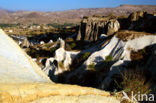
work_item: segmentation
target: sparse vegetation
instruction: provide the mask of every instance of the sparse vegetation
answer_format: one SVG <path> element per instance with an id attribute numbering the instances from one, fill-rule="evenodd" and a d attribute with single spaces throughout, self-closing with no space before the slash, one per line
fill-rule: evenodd
<path id="1" fill-rule="evenodd" d="M 88 66 L 89 70 L 90 70 L 94 71 L 95 69 L 95 64 L 93 63 L 89 65 Z"/>
<path id="2" fill-rule="evenodd" d="M 50 51 L 51 53 L 55 52 L 57 48 L 55 47 L 51 48 Z"/>
<path id="3" fill-rule="evenodd" d="M 65 69 L 64 65 L 62 61 L 61 61 L 59 62 L 58 63 L 59 67 L 63 69 Z"/>
<path id="4" fill-rule="evenodd" d="M 69 26 L 75 26 L 75 24 L 71 23 L 66 23 L 62 24 L 52 23 L 53 24 L 48 24 L 48 26 L 51 26 L 55 28 L 65 28 Z"/>
<path id="5" fill-rule="evenodd" d="M 90 52 L 86 52 L 81 56 L 83 60 L 85 60 L 89 57 L 91 53 Z"/>
<path id="6" fill-rule="evenodd" d="M 106 63 L 113 61 L 113 56 L 112 55 L 108 55 L 107 57 L 106 55 L 105 62 L 108 62 Z"/>
<path id="7" fill-rule="evenodd" d="M 140 93 L 141 94 L 147 94 L 151 92 L 150 86 L 151 88 L 151 82 L 149 81 L 147 81 L 147 79 L 143 72 L 144 71 L 138 70 L 129 70 L 123 73 L 121 73 L 121 76 L 123 80 L 122 81 L 118 86 L 119 86 L 119 88 L 126 92 L 129 97 L 131 98 L 131 96 L 132 90 L 134 94 Z M 121 102 L 124 103 L 124 102 L 125 101 Z"/>
<path id="8" fill-rule="evenodd" d="M 82 54 L 79 54 L 77 58 L 73 60 L 72 64 L 70 65 L 70 69 L 74 69 L 80 66 L 81 64 L 82 66 L 82 64 L 91 54 L 91 52 L 86 52 Z"/>
<path id="9" fill-rule="evenodd" d="M 14 27 L 19 25 L 21 24 L 0 24 L 0 27 L 3 28 L 10 27 Z"/>
<path id="10" fill-rule="evenodd" d="M 76 43 L 72 43 L 70 46 L 72 50 L 73 49 L 76 47 Z"/>

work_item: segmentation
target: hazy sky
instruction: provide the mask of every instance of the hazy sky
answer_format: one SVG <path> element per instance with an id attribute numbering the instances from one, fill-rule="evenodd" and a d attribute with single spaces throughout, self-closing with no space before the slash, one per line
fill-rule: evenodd
<path id="1" fill-rule="evenodd" d="M 114 7 L 118 6 L 122 4 L 135 4 L 139 5 L 143 4 L 150 5 L 156 5 L 156 0 L 0 0 L 0 7 L 3 8 L 11 10 L 31 10 L 46 11 L 50 11 L 67 10 L 72 9 L 87 8 L 91 8 L 108 7 Z"/>

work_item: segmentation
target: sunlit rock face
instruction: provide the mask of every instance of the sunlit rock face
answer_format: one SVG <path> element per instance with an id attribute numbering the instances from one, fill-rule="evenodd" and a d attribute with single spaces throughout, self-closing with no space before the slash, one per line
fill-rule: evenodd
<path id="1" fill-rule="evenodd" d="M 79 27 L 79 32 L 77 38 L 77 40 L 95 41 L 99 39 L 101 35 L 102 34 L 111 35 L 118 31 L 120 27 L 120 25 L 117 19 L 112 17 L 102 17 L 94 16 L 92 17 L 84 17 L 81 22 L 80 29 Z"/>
<path id="2" fill-rule="evenodd" d="M 101 63 L 105 63 L 104 62 L 107 56 L 112 56 L 114 60 L 115 59 L 118 60 L 123 52 L 124 50 L 125 43 L 121 40 L 114 36 L 102 49 L 101 47 L 101 50 L 95 52 L 85 61 L 85 65 L 89 65 L 93 63 L 93 64 L 97 65 Z"/>
<path id="3" fill-rule="evenodd" d="M 73 72 L 69 73 L 69 75 L 64 76 L 68 82 L 75 83 L 77 83 L 81 85 L 79 82 L 80 81 L 86 81 L 83 83 L 87 83 L 89 82 L 91 77 L 88 75 L 94 75 L 94 78 L 92 78 L 92 82 L 93 80 L 95 84 L 96 81 L 98 81 L 102 83 L 97 83 L 96 86 L 99 85 L 99 87 L 97 88 L 105 89 L 109 88 L 112 81 L 112 77 L 115 75 L 119 75 L 121 72 L 122 71 L 126 70 L 130 62 L 133 62 L 133 60 L 131 56 L 131 52 L 133 51 L 137 51 L 136 52 L 149 46 L 156 44 L 156 36 L 152 34 L 141 32 L 127 31 L 124 31 L 117 33 L 111 38 L 106 40 L 107 41 L 102 42 L 103 44 L 99 50 L 97 50 L 90 55 L 87 60 L 84 61 L 81 66 L 77 67 L 77 69 Z M 153 60 L 155 60 L 155 56 L 151 56 L 151 60 L 149 60 L 150 62 L 148 63 L 154 66 L 153 62 L 155 61 L 151 62 Z M 150 66 L 146 67 L 150 69 L 150 71 L 156 71 Z M 89 72 L 88 71 L 94 72 L 92 74 Z M 77 78 L 73 80 L 72 78 L 75 78 L 76 76 Z M 89 84 L 92 86 L 94 86 L 94 84 Z M 154 75 L 156 74 L 153 72 L 154 73 L 150 72 Z M 149 50 L 151 50 L 150 47 Z M 101 79 L 102 77 L 103 79 L 103 80 Z M 77 82 L 74 81 L 78 80 L 77 81 Z"/>
<path id="4" fill-rule="evenodd" d="M 50 82 L 48 78 L 40 69 L 35 62 L 33 62 L 31 58 L 24 52 L 23 52 L 17 44 L 10 38 L 1 30 L 0 31 L 0 83 L 18 83 L 31 82 L 29 83 L 38 82 Z"/>
<path id="5" fill-rule="evenodd" d="M 66 71 L 69 71 L 70 70 L 69 66 L 71 65 L 73 60 L 79 52 L 80 51 L 66 51 L 65 48 L 65 41 L 61 39 L 58 39 L 58 43 L 60 44 L 60 48 L 58 48 L 55 52 L 55 57 L 50 57 L 52 58 L 47 59 L 45 67 L 43 70 L 45 71 L 48 76 L 50 72 L 53 71 L 53 74 L 51 75 L 57 75 Z M 54 79 L 53 77 L 52 79 Z"/>
<path id="6" fill-rule="evenodd" d="M 111 59 L 116 61 L 120 60 L 122 58 L 124 60 L 129 60 L 129 61 L 131 60 L 130 56 L 130 52 L 133 50 L 138 51 L 136 50 L 143 49 L 145 47 L 156 43 L 156 36 L 154 35 L 146 35 L 140 34 L 142 33 L 140 32 L 136 32 L 139 33 L 140 33 L 138 36 L 139 37 L 135 36 L 134 38 L 133 33 L 128 37 L 127 35 L 127 39 L 125 42 L 125 38 L 123 41 L 122 39 L 124 38 L 120 38 L 115 35 L 108 43 L 106 43 L 104 47 L 100 50 L 93 53 L 92 54 L 84 63 L 86 65 L 94 64 L 97 65 L 101 63 L 105 63 L 103 62 L 108 58 L 106 57 L 110 56 L 113 58 Z M 135 34 L 136 35 L 138 34 L 135 33 Z M 126 33 L 125 34 L 126 36 Z"/>
<path id="7" fill-rule="evenodd" d="M 121 71 L 127 68 L 124 66 L 126 66 L 128 62 L 132 61 L 131 55 L 131 51 L 137 51 L 143 49 L 148 46 L 152 46 L 152 45 L 156 44 L 156 36 L 152 35 L 144 35 L 146 36 L 139 37 L 132 40 L 127 40 L 129 41 L 125 42 L 125 46 L 123 47 L 121 48 L 123 48 L 123 52 L 119 59 L 110 67 L 110 73 L 109 71 L 108 75 L 103 82 L 101 88 L 103 89 L 107 89 L 109 87 L 112 80 L 111 77 L 116 74 L 120 74 Z M 145 66 L 150 64 L 154 66 L 152 67 L 150 66 L 146 67 L 149 68 L 147 69 L 151 71 L 152 70 L 151 74 L 155 75 L 155 71 L 153 67 L 155 67 L 153 64 L 154 64 L 150 59 L 146 61 L 148 61 L 148 64 L 144 64 Z M 149 57 L 154 60 L 155 60 L 155 53 L 154 55 L 155 50 L 152 55 L 154 56 Z"/>

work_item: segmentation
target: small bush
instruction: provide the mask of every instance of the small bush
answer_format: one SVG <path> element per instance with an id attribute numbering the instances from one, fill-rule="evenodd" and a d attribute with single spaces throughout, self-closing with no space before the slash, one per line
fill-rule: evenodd
<path id="1" fill-rule="evenodd" d="M 50 49 L 50 53 L 52 53 L 56 51 L 56 47 L 54 47 Z"/>
<path id="2" fill-rule="evenodd" d="M 59 67 L 63 69 L 65 68 L 63 62 L 61 61 L 62 62 L 58 62 Z"/>
<path id="3" fill-rule="evenodd" d="M 108 55 L 107 57 L 106 55 L 105 62 L 109 62 L 113 61 L 113 56 L 112 55 Z"/>
<path id="4" fill-rule="evenodd" d="M 95 68 L 95 64 L 93 63 L 89 65 L 88 66 L 89 70 L 93 70 L 94 72 Z"/>
<path id="5" fill-rule="evenodd" d="M 76 43 L 73 43 L 70 45 L 71 49 L 72 49 L 76 47 Z"/>
<path id="6" fill-rule="evenodd" d="M 91 53 L 90 52 L 86 52 L 81 56 L 83 60 L 85 60 L 89 57 Z"/>
<path id="7" fill-rule="evenodd" d="M 86 52 L 83 54 L 78 54 L 78 57 L 74 59 L 71 65 L 70 66 L 71 71 L 72 70 L 78 67 L 83 64 L 83 62 L 92 54 L 90 52 Z"/>

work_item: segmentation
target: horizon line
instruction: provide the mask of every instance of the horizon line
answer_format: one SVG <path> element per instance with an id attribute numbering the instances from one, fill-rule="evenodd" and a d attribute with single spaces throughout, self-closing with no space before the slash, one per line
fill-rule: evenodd
<path id="1" fill-rule="evenodd" d="M 24 9 L 26 10 L 22 9 L 24 10 L 21 9 L 17 10 L 13 10 L 1 7 L 0 6 L 0 10 L 4 10 L 12 12 L 18 12 L 22 11 L 35 12 L 60 12 L 74 10 L 87 9 L 94 9 L 107 8 L 114 8 L 124 6 L 129 6 L 127 5 L 134 6 L 156 6 L 156 5 L 151 5 L 153 4 L 148 5 L 150 4 L 147 5 L 135 4 L 136 5 L 132 4 L 120 4 L 120 5 L 112 7 L 113 6 L 101 7 L 90 7 L 86 8 L 88 7 L 84 8 L 75 8 L 71 9 L 59 10 L 28 10 Z"/>

